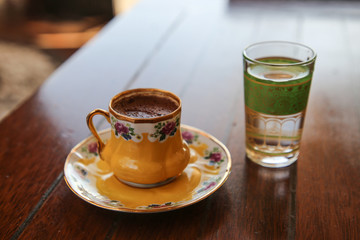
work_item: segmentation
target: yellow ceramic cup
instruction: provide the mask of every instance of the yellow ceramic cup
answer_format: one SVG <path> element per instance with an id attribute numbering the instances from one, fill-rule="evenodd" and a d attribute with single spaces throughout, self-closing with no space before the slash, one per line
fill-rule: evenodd
<path id="1" fill-rule="evenodd" d="M 181 102 L 180 98 L 170 92 L 157 89 L 132 89 L 118 94 L 112 98 L 109 104 L 109 112 L 98 108 L 87 115 L 87 123 L 89 128 L 98 141 L 98 148 L 101 159 L 108 163 L 117 179 L 129 185 L 137 187 L 156 187 L 167 183 L 174 179 L 181 174 L 189 162 L 190 156 L 190 152 L 186 143 L 182 138 L 180 130 L 181 106 Z M 157 117 L 131 117 L 115 110 L 117 104 L 126 104 L 126 99 L 145 96 L 159 97 L 176 104 L 176 109 L 168 114 Z M 98 114 L 103 115 L 111 125 L 111 137 L 106 144 L 100 139 L 91 119 Z"/>

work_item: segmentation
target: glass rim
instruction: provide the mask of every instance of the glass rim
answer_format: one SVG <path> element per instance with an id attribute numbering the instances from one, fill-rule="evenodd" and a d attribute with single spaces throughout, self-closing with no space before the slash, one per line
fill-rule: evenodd
<path id="1" fill-rule="evenodd" d="M 243 57 L 247 60 L 253 63 L 255 63 L 268 66 L 283 66 L 281 67 L 291 66 L 306 65 L 311 63 L 314 62 L 317 56 L 316 52 L 313 49 L 306 45 L 300 43 L 288 41 L 261 41 L 263 42 L 259 42 L 251 44 L 246 47 L 243 52 Z M 301 61 L 294 63 L 280 63 L 282 64 L 276 63 L 272 63 L 262 62 L 252 58 L 248 56 L 247 52 L 249 48 L 259 45 L 268 44 L 272 44 L 270 43 L 281 44 L 285 44 L 302 47 L 307 49 L 311 51 L 312 55 L 309 59 L 305 61 Z M 280 56 L 275 56 L 278 57 L 282 57 Z"/>

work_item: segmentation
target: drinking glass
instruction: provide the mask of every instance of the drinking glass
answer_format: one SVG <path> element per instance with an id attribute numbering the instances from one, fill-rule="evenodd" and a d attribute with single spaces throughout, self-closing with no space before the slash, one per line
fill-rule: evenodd
<path id="1" fill-rule="evenodd" d="M 300 142 L 304 125 L 304 121 L 308 99 L 316 57 L 316 53 L 310 48 L 304 45 L 298 43 L 279 41 L 271 41 L 252 44 L 245 49 L 243 53 L 244 67 L 244 85 L 246 128 L 246 153 L 249 159 L 256 163 L 266 167 L 276 168 L 289 166 L 298 159 L 299 153 Z"/>

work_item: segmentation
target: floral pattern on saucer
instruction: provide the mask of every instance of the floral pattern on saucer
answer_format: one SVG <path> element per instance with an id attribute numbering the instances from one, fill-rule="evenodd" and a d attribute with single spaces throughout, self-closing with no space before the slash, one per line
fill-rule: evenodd
<path id="1" fill-rule="evenodd" d="M 87 202 L 96 206 L 107 209 L 122 212 L 145 213 L 160 212 L 178 209 L 198 202 L 213 194 L 216 190 L 222 186 L 229 176 L 231 168 L 231 160 L 230 153 L 224 145 L 212 136 L 198 129 L 185 125 L 181 125 L 183 139 L 191 146 L 200 146 L 204 144 L 209 147 L 204 151 L 204 156 L 194 163 L 196 165 L 198 161 L 204 163 L 209 166 L 209 169 L 214 169 L 217 173 L 208 176 L 204 173 L 198 186 L 194 189 L 193 194 L 190 200 L 178 201 L 166 201 L 160 204 L 151 204 L 134 208 L 128 207 L 119 201 L 111 199 L 100 194 L 96 185 L 96 178 L 93 172 L 86 170 L 79 161 L 82 159 L 87 159 L 98 158 L 97 145 L 94 137 L 89 137 L 74 147 L 67 157 L 64 169 L 66 182 L 70 189 L 78 196 Z M 110 138 L 111 130 L 107 129 L 99 133 L 100 137 L 105 141 Z"/>
<path id="2" fill-rule="evenodd" d="M 209 164 L 217 167 L 221 167 L 220 166 L 224 161 L 224 156 L 222 156 L 222 154 L 219 148 L 218 147 L 214 147 L 211 151 L 206 150 L 205 152 L 206 156 L 204 158 L 208 160 L 209 160 Z"/>
<path id="3" fill-rule="evenodd" d="M 193 144 L 193 143 L 198 141 L 199 135 L 195 133 L 195 134 L 190 131 L 186 131 L 186 130 L 182 132 L 182 136 L 185 141 L 189 144 Z"/>
<path id="4" fill-rule="evenodd" d="M 95 157 L 93 156 L 97 156 L 99 155 L 98 152 L 98 143 L 96 142 L 92 142 L 87 145 L 88 146 L 83 146 L 81 149 L 82 153 L 88 158 Z"/>
<path id="5" fill-rule="evenodd" d="M 217 185 L 221 179 L 222 178 L 218 176 L 213 178 L 212 178 L 202 183 L 202 187 L 201 188 L 197 190 L 197 194 L 202 193 L 200 192 L 206 191 L 211 188 Z"/>

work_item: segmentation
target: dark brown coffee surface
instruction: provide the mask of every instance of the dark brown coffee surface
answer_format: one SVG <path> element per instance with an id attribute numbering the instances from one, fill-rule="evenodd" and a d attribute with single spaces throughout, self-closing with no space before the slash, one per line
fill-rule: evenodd
<path id="1" fill-rule="evenodd" d="M 168 114 L 176 110 L 179 105 L 176 101 L 169 97 L 164 96 L 152 95 L 136 95 L 134 96 L 124 97 L 118 101 L 113 104 L 113 109 L 117 112 L 124 115 L 135 118 L 151 118 L 163 116 Z"/>

